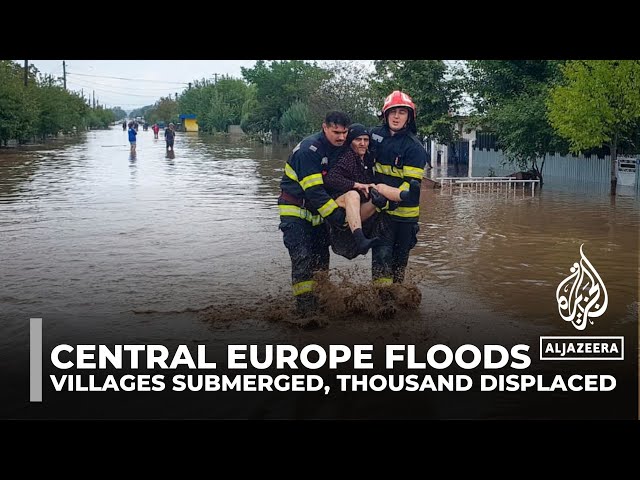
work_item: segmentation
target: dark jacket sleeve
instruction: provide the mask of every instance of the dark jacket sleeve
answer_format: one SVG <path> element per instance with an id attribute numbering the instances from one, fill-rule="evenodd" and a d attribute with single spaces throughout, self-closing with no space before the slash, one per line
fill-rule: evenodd
<path id="1" fill-rule="evenodd" d="M 315 152 L 298 150 L 292 157 L 289 162 L 297 175 L 297 180 L 304 191 L 305 196 L 311 207 L 317 210 L 320 215 L 326 218 L 339 208 L 335 201 L 327 192 L 324 184 L 320 160 Z"/>

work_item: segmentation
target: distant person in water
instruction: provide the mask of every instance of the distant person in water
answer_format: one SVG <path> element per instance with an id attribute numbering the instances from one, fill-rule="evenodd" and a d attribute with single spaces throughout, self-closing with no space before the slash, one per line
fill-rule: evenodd
<path id="1" fill-rule="evenodd" d="M 168 127 L 166 128 L 164 133 L 166 144 L 166 150 L 169 151 L 173 151 L 174 147 L 175 131 L 174 127 L 175 128 L 173 123 L 170 123 Z"/>
<path id="2" fill-rule="evenodd" d="M 130 146 L 130 152 L 133 157 L 136 153 L 136 141 L 137 131 L 135 130 L 133 122 L 130 122 L 129 125 L 128 135 Z"/>
<path id="3" fill-rule="evenodd" d="M 154 139 L 158 139 L 159 127 L 156 122 L 155 124 L 154 122 L 154 126 L 153 124 L 152 129 L 154 133 Z"/>
<path id="4" fill-rule="evenodd" d="M 127 124 L 126 120 L 123 120 L 122 127 L 124 132 L 125 131 L 127 130 Z"/>

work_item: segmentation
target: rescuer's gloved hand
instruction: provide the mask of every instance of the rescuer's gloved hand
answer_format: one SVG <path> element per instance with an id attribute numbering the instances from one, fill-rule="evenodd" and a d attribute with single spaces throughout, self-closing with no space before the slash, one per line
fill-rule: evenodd
<path id="1" fill-rule="evenodd" d="M 372 186 L 369 190 L 369 194 L 373 205 L 380 209 L 384 209 L 387 205 L 387 198 L 383 196 L 373 187 Z"/>

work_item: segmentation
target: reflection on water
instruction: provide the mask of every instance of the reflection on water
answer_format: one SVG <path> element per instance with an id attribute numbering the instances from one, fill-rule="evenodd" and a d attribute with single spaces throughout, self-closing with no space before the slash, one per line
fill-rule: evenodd
<path id="1" fill-rule="evenodd" d="M 138 308 L 169 309 L 206 306 L 220 299 L 256 299 L 256 291 L 288 289 L 287 257 L 281 243 L 274 200 L 278 185 L 262 177 L 275 175 L 275 167 L 263 169 L 261 147 L 179 135 L 176 143 L 179 159 L 145 131 L 140 136 L 135 157 L 131 157 L 125 132 L 113 129 L 109 131 L 89 132 L 85 142 L 26 152 L 2 151 L 0 158 L 0 231 L 4 288 L 0 299 L 4 310 L 22 318 L 42 312 L 81 313 L 90 306 L 94 312 L 107 311 L 123 312 Z"/>
<path id="2" fill-rule="evenodd" d="M 583 243 L 585 252 L 616 299 L 611 302 L 609 313 L 623 314 L 637 297 L 638 235 L 638 197 L 618 197 L 612 205 L 607 192 L 583 192 L 545 187 L 537 197 L 514 197 L 508 194 L 449 194 L 443 191 L 428 191 L 422 202 L 425 212 L 422 216 L 420 240 L 415 250 L 414 262 L 422 265 L 430 274 L 441 282 L 476 292 L 504 310 L 524 310 L 536 317 L 554 316 L 557 306 L 553 300 L 556 286 L 569 272 L 571 265 L 580 258 L 579 249 Z"/>

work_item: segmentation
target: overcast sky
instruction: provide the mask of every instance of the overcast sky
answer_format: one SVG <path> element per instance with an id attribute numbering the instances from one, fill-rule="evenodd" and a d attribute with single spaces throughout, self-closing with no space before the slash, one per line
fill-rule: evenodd
<path id="1" fill-rule="evenodd" d="M 95 95 L 96 101 L 109 108 L 118 106 L 127 111 L 155 103 L 161 97 L 174 96 L 181 93 L 193 80 L 213 79 L 215 75 L 229 75 L 241 79 L 241 67 L 252 68 L 257 60 L 66 60 L 67 88 L 74 91 L 83 91 L 84 97 Z M 63 77 L 63 60 L 28 60 L 43 74 L 50 74 L 56 77 Z M 22 65 L 24 61 L 17 61 Z"/>
<path id="2" fill-rule="evenodd" d="M 188 83 L 205 78 L 213 79 L 216 74 L 221 75 L 226 74 L 241 79 L 241 67 L 252 67 L 256 60 L 75 60 L 66 60 L 67 88 L 74 91 L 83 91 L 85 96 L 92 95 L 95 90 L 96 101 L 110 108 L 118 106 L 127 111 L 154 103 L 161 97 L 173 96 L 188 87 Z M 28 60 L 43 74 L 50 74 L 56 77 L 63 77 L 63 60 Z"/>

